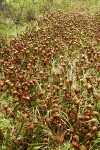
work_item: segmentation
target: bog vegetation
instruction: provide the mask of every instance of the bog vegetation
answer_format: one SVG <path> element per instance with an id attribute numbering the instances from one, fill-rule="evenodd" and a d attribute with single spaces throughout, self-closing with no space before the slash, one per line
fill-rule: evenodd
<path id="1" fill-rule="evenodd" d="M 99 32 L 100 28 L 100 12 L 94 12 L 92 14 L 84 8 L 84 14 L 80 11 L 64 11 L 65 3 L 61 5 L 63 9 L 53 8 L 55 4 L 54 1 L 49 1 L 48 7 L 51 10 L 43 12 L 37 15 L 35 23 L 33 21 L 26 29 L 17 36 L 11 38 L 7 43 L 5 36 L 0 38 L 0 142 L 1 150 L 74 150 L 99 150 L 100 140 L 100 36 Z M 20 21 L 17 25 L 14 19 L 13 22 L 14 24 L 19 26 Z M 25 20 L 19 20 L 25 23 Z M 59 2 L 57 6 L 60 6 Z M 68 3 L 71 5 L 74 3 Z"/>
<path id="2" fill-rule="evenodd" d="M 34 23 L 41 17 L 43 17 L 45 13 L 49 13 L 50 11 L 54 11 L 60 9 L 66 12 L 67 10 L 67 12 L 71 11 L 76 12 L 86 13 L 90 15 L 100 11 L 100 0 L 0 0 L 0 36 L 11 39 L 12 36 L 15 36 L 21 32 L 26 30 L 26 26 L 29 25 L 31 26 L 31 22 L 32 24 Z"/>

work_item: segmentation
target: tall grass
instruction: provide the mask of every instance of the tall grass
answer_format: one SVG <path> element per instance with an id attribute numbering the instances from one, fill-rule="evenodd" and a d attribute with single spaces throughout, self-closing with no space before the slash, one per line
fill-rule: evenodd
<path id="1" fill-rule="evenodd" d="M 69 11 L 85 13 L 93 14 L 98 11 L 100 11 L 100 0 L 63 0 L 54 0 L 53 6 L 45 0 L 19 0 L 11 0 L 3 3 L 4 9 L 4 11 L 0 11 L 0 36 L 4 36 L 7 35 L 8 37 L 16 35 L 21 31 L 25 31 L 25 28 L 26 24 L 29 24 L 29 22 L 35 22 L 37 19 L 38 18 L 42 16 L 47 12 L 48 12 L 60 9 L 65 11 Z"/>

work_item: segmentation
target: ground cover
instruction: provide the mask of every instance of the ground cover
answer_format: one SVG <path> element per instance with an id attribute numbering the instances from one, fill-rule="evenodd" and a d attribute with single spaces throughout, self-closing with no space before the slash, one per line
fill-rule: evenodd
<path id="1" fill-rule="evenodd" d="M 59 150 L 73 149 L 86 150 L 99 150 L 100 138 L 100 97 L 100 37 L 99 33 L 100 25 L 100 14 L 98 13 L 92 16 L 88 16 L 87 14 L 58 11 L 45 14 L 45 17 L 38 20 L 37 25 L 27 29 L 26 32 L 21 33 L 19 37 L 13 38 L 8 45 L 2 37 L 0 43 L 0 96 L 0 141 L 2 150 Z"/>
<path id="2" fill-rule="evenodd" d="M 93 14 L 100 11 L 100 0 L 4 0 L 0 0 L 0 2 L 3 1 L 0 4 L 0 37 L 2 37 L 2 36 L 10 40 L 13 36 L 16 36 L 21 32 L 26 30 L 26 26 L 30 24 L 36 22 L 39 18 L 44 16 L 44 14 L 48 12 L 53 11 L 60 9 L 66 12 L 72 11 L 73 12 L 77 12 L 86 13 L 89 15 Z"/>

